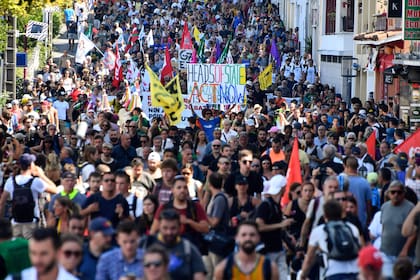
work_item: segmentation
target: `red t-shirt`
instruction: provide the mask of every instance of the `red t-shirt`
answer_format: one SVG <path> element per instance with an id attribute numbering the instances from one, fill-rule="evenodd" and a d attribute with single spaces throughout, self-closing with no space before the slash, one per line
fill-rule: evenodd
<path id="1" fill-rule="evenodd" d="M 205 212 L 200 203 L 193 202 L 195 207 L 195 221 L 198 222 L 205 221 L 207 220 L 207 216 Z M 165 209 L 165 205 L 160 205 L 155 214 L 154 219 L 159 219 L 160 213 Z M 181 216 L 183 215 L 187 217 L 192 215 L 187 215 L 187 207 L 184 209 L 180 209 L 173 207 Z M 186 229 L 184 224 L 181 224 L 180 235 L 184 234 Z"/>

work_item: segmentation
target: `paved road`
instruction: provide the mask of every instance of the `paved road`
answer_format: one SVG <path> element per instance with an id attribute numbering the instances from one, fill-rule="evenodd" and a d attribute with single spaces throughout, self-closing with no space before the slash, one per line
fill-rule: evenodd
<path id="1" fill-rule="evenodd" d="M 57 63 L 59 57 L 61 57 L 64 51 L 69 49 L 68 48 L 68 42 L 66 30 L 66 27 L 63 23 L 61 26 L 59 35 L 54 39 L 53 40 L 53 47 L 52 56 L 55 62 Z M 73 57 L 74 57 L 76 49 L 77 49 L 77 42 L 73 51 L 69 51 L 68 53 Z"/>

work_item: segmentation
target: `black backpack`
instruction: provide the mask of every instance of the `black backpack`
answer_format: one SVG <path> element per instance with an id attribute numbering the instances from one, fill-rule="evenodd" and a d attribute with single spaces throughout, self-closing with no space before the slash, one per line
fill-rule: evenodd
<path id="1" fill-rule="evenodd" d="M 31 178 L 28 182 L 23 185 L 18 185 L 15 177 L 12 177 L 14 188 L 13 192 L 12 205 L 12 216 L 16 222 L 23 223 L 33 222 L 34 217 L 35 201 L 32 193 L 31 186 L 34 179 L 35 178 Z"/>
<path id="2" fill-rule="evenodd" d="M 350 227 L 345 222 L 341 221 L 331 221 L 325 224 L 324 229 L 327 235 L 327 244 L 328 252 L 327 254 L 329 259 L 340 261 L 347 261 L 354 260 L 358 257 L 358 253 L 360 246 L 357 238 L 353 236 L 353 233 Z"/>

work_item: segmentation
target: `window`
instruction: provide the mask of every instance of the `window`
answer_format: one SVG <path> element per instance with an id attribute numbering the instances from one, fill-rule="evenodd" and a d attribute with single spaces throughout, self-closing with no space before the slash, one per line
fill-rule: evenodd
<path id="1" fill-rule="evenodd" d="M 347 12 L 346 16 L 343 17 L 343 31 L 346 32 L 353 32 L 354 20 L 354 0 L 347 0 L 346 8 Z"/>
<path id="2" fill-rule="evenodd" d="M 336 21 L 336 0 L 326 0 L 326 19 L 325 34 L 333 34 L 335 33 Z"/>

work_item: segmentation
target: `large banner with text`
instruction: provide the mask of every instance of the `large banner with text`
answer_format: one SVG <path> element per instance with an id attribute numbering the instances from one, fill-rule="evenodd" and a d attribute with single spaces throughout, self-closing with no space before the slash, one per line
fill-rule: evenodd
<path id="1" fill-rule="evenodd" d="M 246 83 L 246 69 L 244 64 L 187 64 L 187 73 L 188 101 L 185 103 L 194 106 L 194 110 L 199 110 L 203 107 L 213 107 L 213 105 L 219 105 L 219 106 L 235 104 L 246 104 L 246 91 L 245 87 Z"/>

